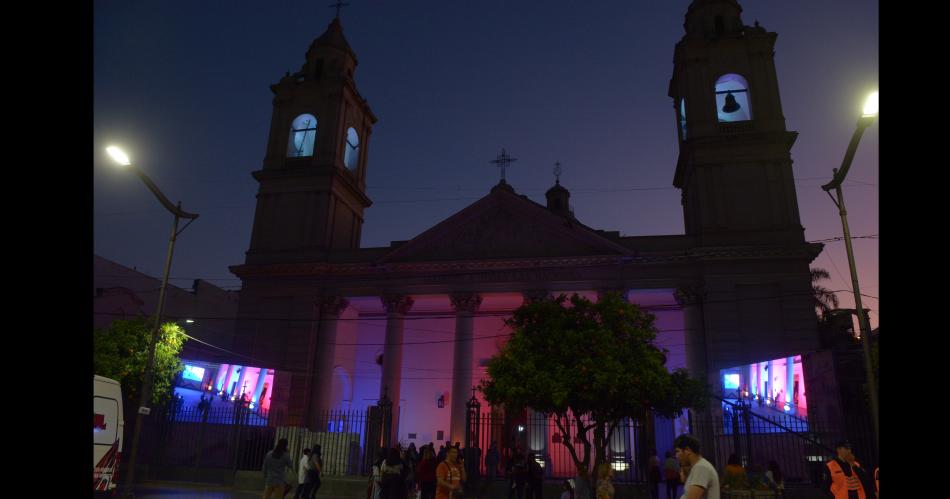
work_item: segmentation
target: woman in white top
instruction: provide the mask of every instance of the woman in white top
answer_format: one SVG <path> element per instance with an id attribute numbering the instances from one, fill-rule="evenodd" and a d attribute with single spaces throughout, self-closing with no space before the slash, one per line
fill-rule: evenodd
<path id="1" fill-rule="evenodd" d="M 310 483 L 308 475 L 308 471 L 312 469 L 311 450 L 312 449 L 306 448 L 303 451 L 303 455 L 300 460 L 298 466 L 298 487 L 294 497 L 296 499 L 306 498 L 309 497 L 309 493 Z"/>

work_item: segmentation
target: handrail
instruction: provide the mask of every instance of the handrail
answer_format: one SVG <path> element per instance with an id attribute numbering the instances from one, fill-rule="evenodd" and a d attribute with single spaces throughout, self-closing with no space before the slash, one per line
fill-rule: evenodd
<path id="1" fill-rule="evenodd" d="M 834 455 L 836 451 L 804 434 L 787 427 L 777 422 L 748 410 L 747 413 L 774 426 L 782 429 L 812 443 L 825 450 L 829 453 Z M 716 395 L 712 395 L 711 397 L 731 406 L 742 410 L 746 410 L 746 407 L 728 401 Z"/>
<path id="2" fill-rule="evenodd" d="M 786 417 L 790 417 L 798 420 L 806 424 L 808 423 L 808 419 L 794 414 L 790 414 L 783 411 L 779 409 L 777 405 L 765 405 L 768 409 L 773 411 Z M 735 399 L 740 400 L 748 400 L 752 403 L 751 397 L 743 397 L 740 391 L 737 390 Z"/>

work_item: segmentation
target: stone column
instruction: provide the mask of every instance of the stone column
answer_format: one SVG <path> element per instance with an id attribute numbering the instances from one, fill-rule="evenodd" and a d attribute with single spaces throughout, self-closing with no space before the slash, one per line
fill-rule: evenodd
<path id="1" fill-rule="evenodd" d="M 748 393 L 748 397 L 752 397 L 754 394 L 753 373 L 755 366 L 754 364 L 750 364 L 745 366 L 745 374 L 744 372 L 745 379 L 744 381 L 745 389 Z M 747 397 L 744 393 L 742 397 Z"/>
<path id="2" fill-rule="evenodd" d="M 766 399 L 772 398 L 773 402 L 773 408 L 775 403 L 774 394 L 774 386 L 773 382 L 775 375 L 774 362 L 770 359 L 767 364 L 767 373 L 765 391 L 766 389 Z"/>
<path id="3" fill-rule="evenodd" d="M 380 400 L 385 394 L 392 403 L 392 431 L 390 432 L 391 440 L 387 445 L 394 443 L 398 440 L 398 426 L 401 386 L 401 379 L 404 321 L 405 315 L 411 308 L 414 302 L 410 296 L 393 294 L 380 297 L 387 312 L 387 321 L 385 334 L 381 382 L 379 389 Z"/>
<path id="4" fill-rule="evenodd" d="M 474 293 L 454 293 L 449 296 L 456 315 L 452 391 L 451 395 L 450 442 L 463 442 L 465 435 L 466 408 L 467 397 L 472 381 L 473 343 L 474 315 L 482 301 L 482 297 Z"/>
<path id="5" fill-rule="evenodd" d="M 234 370 L 236 366 L 234 364 L 230 364 L 227 369 L 226 374 L 222 382 L 221 390 L 225 391 L 230 396 L 229 392 L 230 386 L 230 378 L 232 377 Z"/>
<path id="6" fill-rule="evenodd" d="M 241 366 L 240 375 L 235 388 L 233 396 L 234 396 L 236 400 L 240 401 L 244 392 L 243 388 L 243 384 L 246 376 L 247 371 L 249 367 L 247 366 Z"/>
<path id="7" fill-rule="evenodd" d="M 705 378 L 710 385 L 713 393 L 721 392 L 723 381 L 715 379 L 719 376 L 709 376 L 707 360 L 707 351 L 703 308 L 704 292 L 701 286 L 689 285 L 678 288 L 674 293 L 674 297 L 683 310 L 684 324 L 684 337 L 687 371 L 691 377 L 700 378 Z M 704 410 L 697 410 L 691 409 L 693 416 L 692 434 L 700 440 L 702 448 L 711 453 L 715 447 L 713 436 L 716 431 L 714 426 L 722 422 L 713 416 L 721 413 L 720 402 L 716 399 L 710 399 L 708 408 Z"/>
<path id="8" fill-rule="evenodd" d="M 674 297 L 683 310 L 684 322 L 684 339 L 687 369 L 690 375 L 697 378 L 709 375 L 706 356 L 706 344 L 702 302 L 703 292 L 701 288 L 696 286 L 678 288 L 674 293 Z M 708 381 L 713 385 L 713 391 L 717 385 L 715 379 L 710 378 Z"/>
<path id="9" fill-rule="evenodd" d="M 265 381 L 267 373 L 267 368 L 261 367 L 259 369 L 259 373 L 257 381 L 251 400 L 257 404 L 257 406 L 260 406 L 261 401 L 259 400 Z"/>
<path id="10" fill-rule="evenodd" d="M 760 391 L 760 367 L 758 362 L 751 364 L 751 371 L 750 392 L 750 396 L 752 397 L 753 401 Z"/>
<path id="11" fill-rule="evenodd" d="M 794 357 L 787 357 L 786 362 L 786 377 L 787 375 L 785 394 L 785 402 L 787 402 L 790 407 L 790 414 L 796 414 L 796 406 L 794 400 Z"/>
<path id="12" fill-rule="evenodd" d="M 223 387 L 224 378 L 229 370 L 229 364 L 222 364 L 219 368 L 214 382 L 213 389 L 213 393 L 216 395 Z"/>
<path id="13" fill-rule="evenodd" d="M 332 385 L 332 375 L 334 366 L 338 319 L 340 315 L 348 305 L 348 301 L 344 298 L 330 295 L 321 297 L 316 300 L 316 305 L 319 311 L 313 369 L 311 370 L 313 377 L 310 381 L 311 392 L 308 403 L 308 427 L 315 431 L 326 431 L 324 413 L 331 409 Z"/>

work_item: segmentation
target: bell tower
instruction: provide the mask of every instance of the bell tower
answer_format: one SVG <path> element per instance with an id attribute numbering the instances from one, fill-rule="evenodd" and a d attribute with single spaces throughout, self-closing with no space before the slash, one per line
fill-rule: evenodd
<path id="1" fill-rule="evenodd" d="M 798 132 L 786 131 L 774 62 L 774 46 L 777 35 L 759 26 L 744 26 L 741 16 L 742 9 L 736 0 L 693 0 L 685 17 L 685 34 L 675 47 L 673 73 L 668 94 L 673 99 L 679 142 L 679 155 L 673 184 L 681 190 L 686 233 L 697 237 L 701 245 L 737 244 L 765 241 L 772 243 L 804 243 L 804 231 L 800 221 L 792 169 L 791 149 Z"/>
<path id="2" fill-rule="evenodd" d="M 270 88 L 274 95 L 270 132 L 262 169 L 252 173 L 259 185 L 255 215 L 247 263 L 269 263 L 311 259 L 330 250 L 359 248 L 364 209 L 372 204 L 366 193 L 366 167 L 367 149 L 373 125 L 377 120 L 366 101 L 358 92 L 353 78 L 358 59 L 343 36 L 341 23 L 337 16 L 320 37 L 313 41 L 307 52 L 304 66 L 294 74 L 288 73 Z"/>

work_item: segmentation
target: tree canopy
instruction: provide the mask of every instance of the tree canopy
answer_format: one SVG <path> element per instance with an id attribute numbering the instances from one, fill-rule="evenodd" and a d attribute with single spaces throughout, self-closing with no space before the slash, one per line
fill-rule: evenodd
<path id="1" fill-rule="evenodd" d="M 123 399 L 133 407 L 137 405 L 148 357 L 148 345 L 152 330 L 153 321 L 140 318 L 128 320 L 115 320 L 106 328 L 94 328 L 93 355 L 94 374 L 114 379 L 120 382 L 123 393 Z M 186 338 L 184 331 L 175 323 L 167 322 L 162 325 L 155 353 L 151 402 L 158 405 L 169 398 L 174 377 L 184 368 L 178 356 Z"/>
<path id="2" fill-rule="evenodd" d="M 615 427 L 624 418 L 646 419 L 650 413 L 670 417 L 680 416 L 684 408 L 702 406 L 707 401 L 705 381 L 690 378 L 683 368 L 669 372 L 665 366 L 667 351 L 654 345 L 656 335 L 655 316 L 637 305 L 628 302 L 617 293 L 608 293 L 596 303 L 576 294 L 527 303 L 515 311 L 507 323 L 514 333 L 501 351 L 489 361 L 487 368 L 489 379 L 480 386 L 488 402 L 516 411 L 527 407 L 553 416 L 565 438 L 561 442 L 567 447 L 579 470 L 589 470 L 591 441 L 586 433 L 593 429 L 596 456 L 595 465 L 605 461 L 607 444 Z M 583 443 L 583 452 L 579 453 L 572 444 L 576 437 Z"/>

